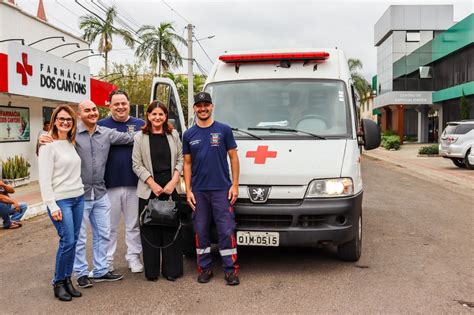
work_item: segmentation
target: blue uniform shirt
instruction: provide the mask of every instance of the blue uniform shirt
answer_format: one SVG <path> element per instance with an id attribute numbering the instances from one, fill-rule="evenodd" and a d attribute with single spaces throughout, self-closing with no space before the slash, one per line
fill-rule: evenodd
<path id="1" fill-rule="evenodd" d="M 111 146 L 107 161 L 104 178 L 106 187 L 109 188 L 131 186 L 137 186 L 138 179 L 132 169 L 132 159 L 133 145 L 115 145 Z M 98 122 L 98 125 L 107 127 L 122 132 L 127 132 L 132 133 L 139 130 L 146 123 L 142 120 L 131 116 L 126 122 L 117 122 L 111 117 L 104 118 Z"/>
<path id="2" fill-rule="evenodd" d="M 214 121 L 211 126 L 204 128 L 195 125 L 186 131 L 183 136 L 183 154 L 191 154 L 192 162 L 192 187 L 193 191 L 199 191 L 220 190 L 229 189 L 232 184 L 230 177 L 229 166 L 227 160 L 227 151 L 237 147 L 231 128 L 224 124 Z"/>

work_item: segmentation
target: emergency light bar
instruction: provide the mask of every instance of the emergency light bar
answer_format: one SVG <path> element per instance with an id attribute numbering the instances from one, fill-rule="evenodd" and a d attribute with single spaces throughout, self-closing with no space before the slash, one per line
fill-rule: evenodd
<path id="1" fill-rule="evenodd" d="M 302 52 L 300 53 L 271 53 L 249 54 L 221 55 L 218 59 L 226 63 L 237 63 L 260 62 L 283 61 L 314 61 L 325 60 L 329 58 L 329 52 Z"/>

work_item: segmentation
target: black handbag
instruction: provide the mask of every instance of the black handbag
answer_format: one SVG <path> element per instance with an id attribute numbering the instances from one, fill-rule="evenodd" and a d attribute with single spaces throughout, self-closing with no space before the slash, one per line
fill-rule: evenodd
<path id="1" fill-rule="evenodd" d="M 180 232 L 182 226 L 181 221 L 179 217 L 179 213 L 175 203 L 170 196 L 169 200 L 160 200 L 156 198 L 149 199 L 148 203 L 143 211 L 140 216 L 140 226 L 163 226 L 178 227 L 172 241 L 164 246 L 157 246 L 151 242 L 142 233 L 142 237 L 152 248 L 159 249 L 163 249 L 171 246 L 177 239 Z"/>
<path id="2" fill-rule="evenodd" d="M 180 222 L 178 210 L 174 201 L 173 201 L 170 196 L 169 200 L 160 200 L 157 198 L 149 199 L 148 203 L 143 212 L 141 218 L 141 225 L 148 225 L 171 226 L 178 226 Z"/>

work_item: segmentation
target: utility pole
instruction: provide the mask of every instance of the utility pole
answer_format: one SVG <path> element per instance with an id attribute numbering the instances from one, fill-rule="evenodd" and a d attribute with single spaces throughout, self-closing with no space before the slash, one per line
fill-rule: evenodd
<path id="1" fill-rule="evenodd" d="M 187 43 L 188 47 L 188 117 L 187 126 L 190 127 L 192 117 L 193 113 L 193 77 L 194 79 L 193 70 L 193 49 L 192 51 L 193 42 L 192 38 L 193 34 L 193 25 L 188 23 L 187 27 L 188 33 Z"/>

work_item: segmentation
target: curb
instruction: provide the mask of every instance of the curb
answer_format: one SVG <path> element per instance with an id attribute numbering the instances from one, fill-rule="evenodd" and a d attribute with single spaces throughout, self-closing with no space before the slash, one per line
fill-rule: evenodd
<path id="1" fill-rule="evenodd" d="M 28 219 L 30 219 L 43 214 L 47 213 L 47 209 L 45 204 L 42 202 L 39 203 L 31 205 L 28 205 L 28 208 L 26 212 L 23 216 L 21 220 L 22 221 Z"/>
<path id="2" fill-rule="evenodd" d="M 417 154 L 417 157 L 442 157 L 438 154 Z"/>

